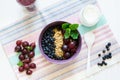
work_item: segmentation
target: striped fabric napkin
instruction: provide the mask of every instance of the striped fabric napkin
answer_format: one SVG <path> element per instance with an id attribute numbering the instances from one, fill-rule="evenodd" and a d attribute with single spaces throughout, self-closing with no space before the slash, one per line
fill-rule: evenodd
<path id="1" fill-rule="evenodd" d="M 25 72 L 21 73 L 19 73 L 17 63 L 19 62 L 18 57 L 18 56 L 14 51 L 15 44 L 16 40 L 26 40 L 30 42 L 38 42 L 39 35 L 44 26 L 51 22 L 59 20 L 66 21 L 72 23 L 80 23 L 79 18 L 79 13 L 82 7 L 83 7 L 88 4 L 91 4 L 98 5 L 96 1 L 97 0 L 64 0 L 57 2 L 57 3 L 39 11 L 40 12 L 30 17 L 23 20 L 19 21 L 12 25 L 0 31 L 0 40 L 4 49 L 5 52 L 15 73 L 18 80 L 83 80 L 87 77 L 88 77 L 105 69 L 108 67 L 110 67 L 120 61 L 120 58 L 118 57 L 120 52 L 120 47 L 115 39 L 111 30 L 107 24 L 105 19 L 103 15 L 100 20 L 96 25 L 89 29 L 80 25 L 79 30 L 82 35 L 82 48 L 79 54 L 79 56 L 77 56 L 75 60 L 66 64 L 62 65 L 53 64 L 47 61 L 40 53 L 38 45 L 37 46 L 35 50 L 35 57 L 33 60 L 33 62 L 37 64 L 37 68 L 34 70 L 32 75 L 30 76 L 26 75 Z M 87 32 L 92 30 L 94 33 L 96 38 L 91 53 L 91 68 L 90 73 L 86 75 L 87 55 L 87 47 L 84 40 L 83 35 Z M 98 53 L 102 53 L 102 50 L 105 49 L 105 45 L 109 42 L 112 44 L 110 52 L 112 53 L 113 57 L 111 60 L 108 60 L 108 66 L 106 67 L 98 67 L 97 64 L 100 60 L 100 58 L 98 58 Z M 64 2 L 64 6 L 63 4 Z"/>

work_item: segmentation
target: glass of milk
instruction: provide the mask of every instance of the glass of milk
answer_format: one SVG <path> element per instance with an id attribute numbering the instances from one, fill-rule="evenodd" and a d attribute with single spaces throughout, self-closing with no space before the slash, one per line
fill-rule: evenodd
<path id="1" fill-rule="evenodd" d="M 95 25 L 95 23 L 96 25 L 99 20 L 100 20 L 101 14 L 101 13 L 98 7 L 94 5 L 91 4 L 86 6 L 81 10 L 80 14 L 80 18 L 81 24 L 87 27 L 91 27 Z"/>

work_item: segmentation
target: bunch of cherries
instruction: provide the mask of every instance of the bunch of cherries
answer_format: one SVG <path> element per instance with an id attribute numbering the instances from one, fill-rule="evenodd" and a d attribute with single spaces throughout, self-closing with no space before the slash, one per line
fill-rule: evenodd
<path id="1" fill-rule="evenodd" d="M 76 52 L 78 45 L 78 40 L 74 40 L 70 38 L 66 39 L 63 40 L 64 43 L 62 47 L 62 49 L 64 52 L 63 58 L 64 57 L 66 59 L 70 58 L 72 56 L 74 56 L 72 55 Z"/>
<path id="2" fill-rule="evenodd" d="M 21 40 L 20 40 L 16 41 L 15 53 L 16 52 L 20 53 L 19 56 L 19 60 L 20 60 L 18 64 L 16 64 L 20 67 L 18 68 L 19 72 L 22 72 L 26 70 L 26 74 L 29 75 L 33 74 L 32 73 L 32 70 L 30 69 L 35 69 L 36 68 L 36 64 L 34 63 L 32 63 L 32 59 L 35 55 L 35 54 L 34 50 L 36 46 L 34 42 L 30 44 L 26 41 L 21 42 L 23 41 Z"/>

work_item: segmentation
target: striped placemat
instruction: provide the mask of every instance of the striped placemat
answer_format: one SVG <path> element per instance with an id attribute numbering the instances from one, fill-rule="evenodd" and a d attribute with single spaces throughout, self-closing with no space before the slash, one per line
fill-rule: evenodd
<path id="1" fill-rule="evenodd" d="M 104 16 L 102 16 L 100 22 L 99 20 L 98 24 L 89 29 L 82 26 L 79 27 L 79 30 L 82 35 L 82 47 L 81 51 L 77 57 L 76 59 L 69 63 L 62 65 L 53 64 L 47 61 L 40 53 L 38 45 L 37 46 L 35 50 L 35 55 L 36 53 L 35 59 L 34 57 L 33 62 L 37 64 L 37 66 L 36 70 L 32 71 L 35 72 L 30 76 L 28 76 L 24 73 L 26 72 L 20 73 L 19 73 L 17 64 L 19 60 L 18 61 L 18 56 L 14 51 L 15 44 L 16 40 L 26 40 L 30 42 L 38 42 L 39 35 L 44 26 L 51 22 L 59 20 L 66 21 L 72 23 L 80 23 L 79 18 L 79 12 L 84 5 L 91 4 L 98 5 L 96 1 L 96 0 L 63 0 L 53 5 L 52 5 L 45 9 L 42 9 L 39 13 L 32 16 L 21 21 L 17 22 L 13 25 L 12 25 L 7 28 L 0 31 L 0 40 L 4 49 L 5 52 L 15 73 L 18 80 L 82 80 L 91 75 L 100 71 L 101 70 L 105 69 L 106 67 L 98 67 L 97 64 L 99 62 L 98 53 L 101 53 L 107 43 L 110 42 L 112 43 L 111 50 L 113 57 L 112 59 L 108 61 L 108 65 L 107 67 L 109 67 L 114 64 L 120 61 L 120 59 L 117 58 L 120 52 L 120 48 L 117 42 L 114 37 L 112 32 L 106 23 Z M 96 38 L 94 45 L 92 49 L 91 56 L 91 69 L 90 73 L 86 75 L 87 54 L 87 47 L 84 41 L 83 35 L 90 30 L 93 30 L 94 33 Z"/>

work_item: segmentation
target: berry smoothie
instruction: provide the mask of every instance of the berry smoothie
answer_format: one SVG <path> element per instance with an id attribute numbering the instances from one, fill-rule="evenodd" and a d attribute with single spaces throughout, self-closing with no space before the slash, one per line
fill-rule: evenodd
<path id="1" fill-rule="evenodd" d="M 29 11 L 31 12 L 35 10 L 35 5 L 34 4 L 36 0 L 17 0 L 17 2 L 23 6 Z"/>

